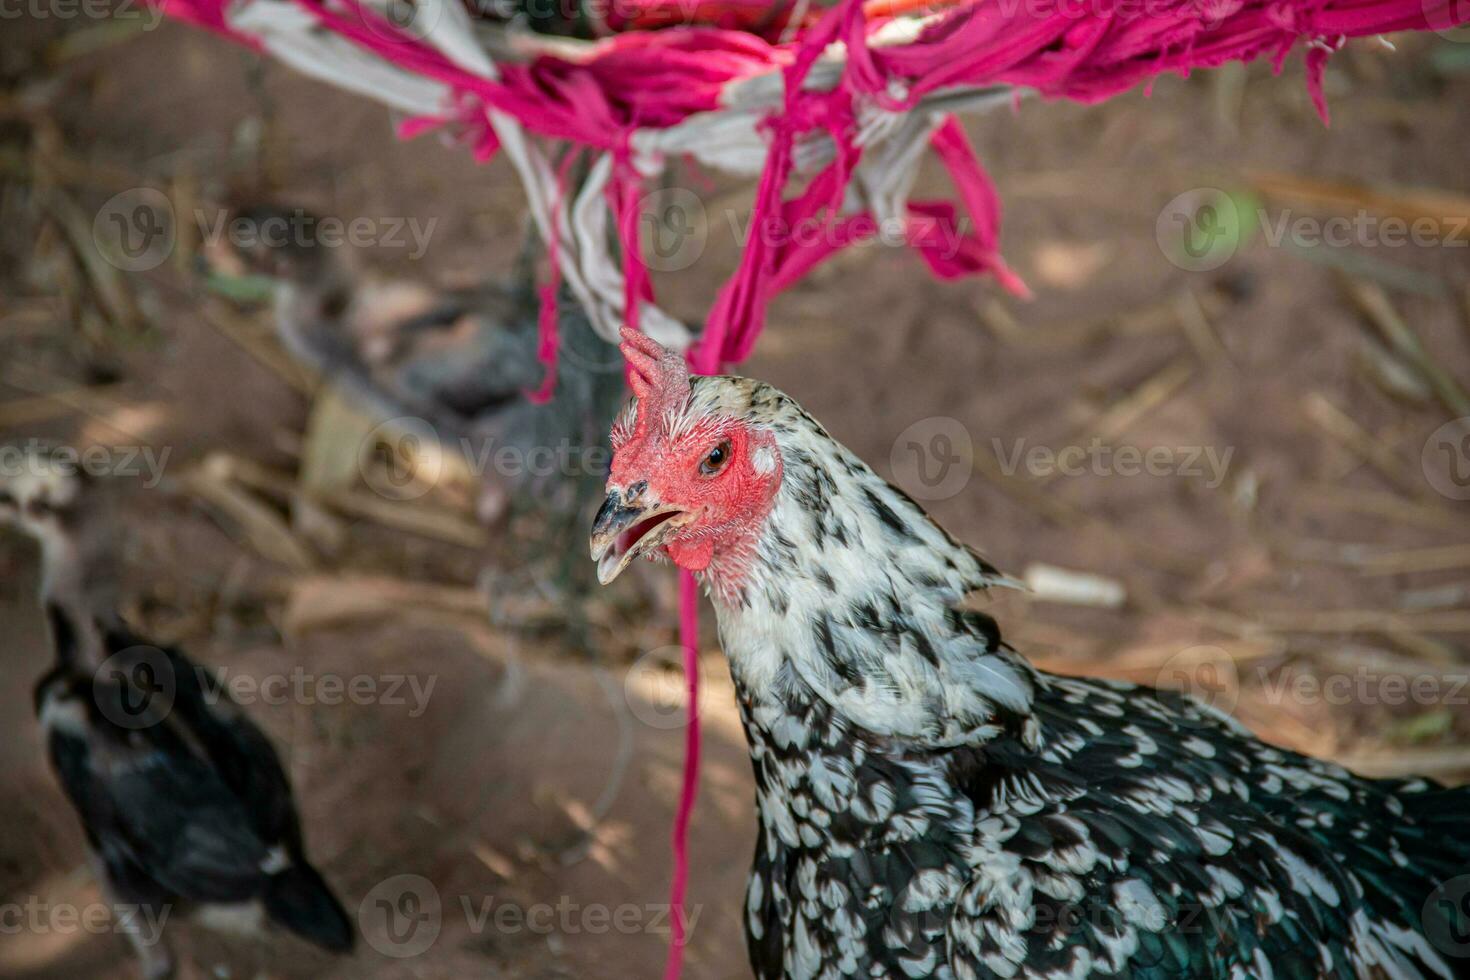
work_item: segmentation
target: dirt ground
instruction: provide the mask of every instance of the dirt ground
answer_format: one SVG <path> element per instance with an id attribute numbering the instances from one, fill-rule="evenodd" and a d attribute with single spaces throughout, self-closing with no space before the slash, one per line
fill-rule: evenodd
<path id="1" fill-rule="evenodd" d="M 1170 684 L 1224 678 L 1207 692 L 1270 740 L 1386 774 L 1420 770 L 1453 782 L 1469 777 L 1470 493 L 1461 494 L 1466 445 L 1435 431 L 1469 412 L 1455 396 L 1470 379 L 1470 232 L 1454 218 L 1470 212 L 1470 70 L 1456 39 L 1351 43 L 1329 67 L 1330 129 L 1313 116 L 1296 57 L 1278 78 L 1263 66 L 1176 79 L 1097 107 L 1033 102 L 968 123 L 1006 205 L 1002 248 L 1036 296 L 1017 302 L 988 281 L 935 285 L 912 255 L 866 246 L 839 257 L 782 298 L 746 372 L 786 389 L 855 451 L 926 501 L 940 522 L 1018 576 L 1036 563 L 1103 577 L 1127 599 L 1111 609 L 1012 593 L 989 603 L 1011 642 L 1048 668 Z M 581 632 L 499 626 L 459 608 L 486 562 L 512 572 L 524 558 L 505 546 L 464 547 L 358 516 L 330 518 L 331 534 L 274 553 L 196 483 L 210 453 L 295 473 L 313 398 L 269 366 L 267 314 L 208 295 L 187 256 L 118 280 L 138 311 L 130 327 L 76 299 L 86 266 L 66 244 L 67 214 L 86 227 L 112 194 L 148 186 L 202 205 L 245 193 L 305 204 L 322 214 L 435 221 L 422 259 L 383 248 L 366 257 L 383 272 L 443 282 L 509 274 L 520 241 L 522 194 L 503 161 L 483 167 L 432 137 L 401 144 L 381 106 L 310 81 L 201 32 L 170 24 L 124 38 L 54 21 L 7 26 L 0 44 L 0 369 L 0 443 L 40 436 L 79 446 L 141 444 L 171 452 L 160 486 L 130 495 L 127 610 L 153 633 L 240 677 L 370 677 L 380 695 L 358 705 L 315 694 L 248 705 L 290 762 L 312 853 L 367 935 L 349 961 L 328 961 L 285 938 L 266 946 L 197 929 L 177 931 L 199 975 L 357 978 L 654 977 L 664 961 L 669 831 L 684 752 L 666 569 L 618 585 L 608 620 Z M 37 557 L 21 540 L 0 537 L 0 909 L 98 903 L 75 821 L 43 762 L 29 695 L 49 656 L 34 596 Z M 753 835 L 752 787 L 723 662 L 710 632 L 703 664 L 705 765 L 693 830 L 689 978 L 746 977 L 739 913 Z M 29 979 L 134 976 L 124 940 L 42 920 L 0 941 L 0 976 Z M 1193 272 L 1168 260 L 1157 231 L 1177 194 L 1222 187 L 1262 226 L 1219 268 Z M 659 276 L 660 294 L 675 312 L 697 321 L 737 254 L 724 207 L 741 207 L 749 188 L 699 179 L 709 215 L 707 248 L 691 268 Z M 1364 215 L 1368 229 L 1347 246 L 1271 243 L 1282 222 Z M 1434 216 L 1433 243 L 1390 245 L 1384 216 Z M 1365 309 L 1383 299 L 1422 346 L 1396 348 Z M 1093 446 L 1078 470 L 1056 473 L 1045 452 Z M 1123 449 L 1160 450 L 1157 473 L 1131 473 Z M 370 608 L 331 618 L 321 604 L 346 592 Z M 391 932 L 384 908 L 421 916 L 422 932 Z M 959 471 L 938 493 L 925 478 L 946 461 Z M 920 189 L 946 190 L 934 171 Z"/>

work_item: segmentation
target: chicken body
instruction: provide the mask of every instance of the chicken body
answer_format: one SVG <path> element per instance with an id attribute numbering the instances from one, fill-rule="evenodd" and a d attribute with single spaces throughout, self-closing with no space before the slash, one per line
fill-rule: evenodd
<path id="1" fill-rule="evenodd" d="M 751 962 L 758 977 L 1140 978 L 1452 978 L 1470 975 L 1466 935 L 1470 865 L 1470 788 L 1446 789 L 1425 780 L 1373 780 L 1263 743 L 1227 716 L 1183 696 L 1131 685 L 1051 675 L 1032 667 L 1004 643 L 993 619 L 962 607 L 965 596 L 1006 580 L 837 442 L 785 395 L 756 381 L 718 376 L 666 384 L 653 376 L 617 432 L 609 499 L 593 537 L 605 581 L 637 553 L 664 554 L 698 572 L 714 603 L 754 767 L 760 830 L 744 910 Z M 686 459 L 703 460 L 686 483 L 669 474 Z M 756 491 L 771 499 L 755 510 L 728 501 Z M 635 372 L 675 371 L 670 359 L 653 369 L 633 353 Z"/>

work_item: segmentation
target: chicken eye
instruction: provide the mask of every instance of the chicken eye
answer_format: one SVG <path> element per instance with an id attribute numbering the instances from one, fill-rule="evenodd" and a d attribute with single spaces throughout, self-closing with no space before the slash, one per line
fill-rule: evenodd
<path id="1" fill-rule="evenodd" d="M 700 464 L 700 470 L 703 475 L 712 476 L 724 468 L 730 456 L 731 445 L 727 440 L 720 443 L 710 451 Z"/>

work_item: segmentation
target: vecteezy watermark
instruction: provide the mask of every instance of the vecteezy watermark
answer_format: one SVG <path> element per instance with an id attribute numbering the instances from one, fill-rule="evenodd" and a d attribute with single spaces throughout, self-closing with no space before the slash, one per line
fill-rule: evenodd
<path id="1" fill-rule="evenodd" d="M 637 0 L 470 0 L 469 5 L 475 12 L 505 20 L 515 16 L 529 19 L 533 23 L 550 19 L 571 22 L 581 20 L 596 24 L 625 21 L 647 13 L 647 9 Z M 694 23 L 701 6 L 701 0 L 676 0 L 676 2 L 660 4 L 660 27 Z"/>
<path id="2" fill-rule="evenodd" d="M 113 196 L 101 207 L 94 218 L 92 232 L 95 246 L 106 261 L 123 271 L 140 272 L 154 269 L 166 261 L 176 245 L 177 235 L 173 205 L 167 196 L 154 188 L 143 187 L 130 189 Z"/>
<path id="3" fill-rule="evenodd" d="M 343 675 L 330 672 L 309 672 L 299 665 L 281 673 L 247 674 L 227 666 L 213 668 L 187 663 L 149 645 L 136 645 L 109 656 L 94 674 L 93 697 L 102 715 L 120 727 L 136 731 L 164 722 L 181 696 L 186 696 L 212 707 L 222 704 L 248 705 L 361 706 L 405 707 L 409 718 L 417 719 L 425 713 L 437 683 L 438 676 L 397 673 Z"/>
<path id="4" fill-rule="evenodd" d="M 919 420 L 902 431 L 894 442 L 890 452 L 890 466 L 896 482 L 917 499 L 933 501 L 951 498 L 959 493 L 967 486 L 974 468 L 974 444 L 969 430 L 955 418 L 937 416 Z"/>
<path id="5" fill-rule="evenodd" d="M 1289 208 L 1272 215 L 1263 208 L 1256 211 L 1264 242 L 1274 249 L 1286 242 L 1299 248 L 1331 247 L 1400 248 L 1405 246 L 1459 248 L 1470 247 L 1470 216 L 1447 216 L 1443 219 L 1424 216 L 1408 219 L 1396 216 L 1380 216 L 1361 208 L 1352 214 L 1326 217 L 1294 214 Z"/>
<path id="6" fill-rule="evenodd" d="M 382 39 L 396 44 L 423 41 L 429 38 L 442 15 L 443 5 L 436 3 L 412 3 L 407 0 L 386 0 L 381 6 L 368 4 L 350 4 L 345 14 Z"/>
<path id="7" fill-rule="evenodd" d="M 1208 645 L 1197 645 L 1183 649 L 1169 657 L 1159 669 L 1154 679 L 1154 687 L 1186 695 L 1222 714 L 1230 715 L 1238 702 L 1240 690 L 1240 679 L 1234 658 L 1221 647 Z"/>
<path id="8" fill-rule="evenodd" d="M 405 501 L 421 497 L 437 486 L 445 471 L 444 446 L 435 427 L 429 421 L 416 417 L 399 417 L 382 422 L 371 430 L 358 446 L 358 468 L 363 480 L 373 491 L 390 500 Z"/>
<path id="9" fill-rule="evenodd" d="M 315 248 L 331 249 L 345 246 L 405 251 L 411 261 L 424 256 L 438 223 L 438 217 L 394 216 L 357 216 L 350 218 L 314 215 L 302 209 L 266 215 L 235 214 L 226 210 L 198 208 L 190 214 L 198 240 L 214 248 L 226 242 L 243 252 L 265 248 L 305 250 Z M 144 272 L 158 267 L 172 255 L 178 240 L 178 216 L 168 196 L 153 187 L 138 187 L 121 192 L 104 203 L 93 219 L 93 242 L 106 261 L 125 272 Z"/>
<path id="10" fill-rule="evenodd" d="M 655 648 L 639 656 L 629 668 L 624 680 L 624 696 L 632 714 L 650 727 L 662 730 L 680 729 L 689 723 L 689 687 L 683 666 L 684 652 L 682 647 L 674 645 Z M 702 682 L 698 686 L 701 698 L 696 706 L 696 716 L 702 712 L 707 685 Z M 703 670 L 702 662 L 699 668 L 701 682 Z"/>
<path id="11" fill-rule="evenodd" d="M 37 934 L 127 934 L 139 945 L 152 946 L 159 942 L 172 909 L 168 904 L 156 906 L 127 903 L 110 904 L 99 902 L 76 904 L 61 902 L 50 902 L 37 896 L 30 896 L 23 902 L 0 902 L 0 935 Z"/>
<path id="12" fill-rule="evenodd" d="M 114 653 L 101 663 L 95 672 L 92 688 L 93 699 L 102 715 L 120 728 L 135 731 L 149 728 L 162 723 L 167 719 L 176 701 L 180 679 L 176 662 L 160 649 L 146 645 L 136 645 Z"/>
<path id="13" fill-rule="evenodd" d="M 84 475 L 97 478 L 110 477 L 141 479 L 144 488 L 153 489 L 162 481 L 172 451 L 172 447 L 94 445 L 83 449 L 51 443 L 33 437 L 24 443 L 0 445 L 0 478 L 43 477 L 57 472 Z"/>
<path id="14" fill-rule="evenodd" d="M 398 417 L 376 425 L 360 443 L 358 457 L 360 475 L 371 489 L 390 500 L 404 501 L 419 498 L 435 487 L 446 473 L 446 453 L 454 453 L 463 463 L 470 475 L 478 479 L 490 475 L 514 481 L 536 481 L 552 478 L 576 478 L 605 475 L 611 460 L 611 450 L 602 444 L 585 445 L 564 437 L 553 443 L 524 445 L 492 436 L 461 436 L 446 442 L 433 424 L 419 417 Z"/>
<path id="15" fill-rule="evenodd" d="M 1470 673 L 1431 672 L 1414 674 L 1374 669 L 1365 665 L 1348 670 L 1304 670 L 1291 667 L 1282 670 L 1258 662 L 1245 674 L 1225 649 L 1200 644 L 1175 653 L 1159 668 L 1152 684 L 1157 688 L 1183 693 L 1226 714 L 1232 713 L 1245 686 L 1257 691 L 1266 704 L 1277 705 L 1294 704 L 1339 707 L 1354 705 L 1396 707 L 1416 706 L 1429 708 L 1470 706 Z"/>
<path id="16" fill-rule="evenodd" d="M 825 214 L 793 221 L 774 214 L 759 222 L 739 211 L 728 209 L 724 214 L 731 236 L 743 252 L 753 240 L 770 247 L 782 248 L 794 245 L 800 248 L 840 248 L 848 245 L 899 248 L 909 244 L 910 227 L 907 220 L 893 215 L 879 220 L 863 216 L 854 217 L 851 222 L 836 220 Z M 972 227 L 968 217 L 953 223 L 936 223 L 932 230 L 939 240 L 938 258 L 953 259 L 964 245 Z"/>
<path id="17" fill-rule="evenodd" d="M 413 874 L 399 874 L 378 883 L 362 898 L 357 915 L 360 931 L 370 946 L 381 954 L 396 958 L 410 958 L 424 953 L 434 945 L 443 927 L 443 909 L 438 891 L 426 877 Z"/>
<path id="18" fill-rule="evenodd" d="M 656 190 L 644 196 L 639 203 L 639 216 L 645 260 L 651 270 L 667 272 L 682 271 L 693 266 L 703 254 L 708 241 L 709 227 L 706 210 L 701 198 L 690 190 L 680 187 L 669 187 Z"/>
<path id="19" fill-rule="evenodd" d="M 1207 446 L 1114 446 L 1094 437 L 1089 443 L 1055 447 L 1029 443 L 1023 437 L 1008 444 L 1000 438 L 991 438 L 991 450 L 1002 474 L 1011 477 L 1024 470 L 1030 477 L 1043 480 L 1058 476 L 1182 477 L 1203 479 L 1207 488 L 1216 490 L 1226 480 L 1235 448 Z M 967 426 L 953 417 L 935 416 L 919 420 L 902 431 L 891 446 L 889 460 L 895 482 L 916 499 L 931 501 L 951 498 L 966 488 L 975 468 L 975 445 Z"/>
<path id="20" fill-rule="evenodd" d="M 1421 452 L 1421 466 L 1426 479 L 1437 492 L 1451 500 L 1470 500 L 1470 415 L 1452 420 L 1438 427 L 1425 442 Z"/>
<path id="21" fill-rule="evenodd" d="M 1310 671 L 1286 670 L 1273 677 L 1264 667 L 1257 666 L 1255 679 L 1270 704 L 1294 703 L 1308 705 L 1323 704 L 1335 707 L 1354 705 L 1399 707 L 1411 705 L 1426 707 L 1470 707 L 1470 675 L 1430 673 L 1410 675 L 1386 672 L 1360 667 L 1349 672 L 1335 671 L 1324 674 Z"/>
<path id="22" fill-rule="evenodd" d="M 0 22 L 24 18 L 35 20 L 115 20 L 130 21 L 140 19 L 146 21 L 143 30 L 150 31 L 160 23 L 164 15 L 163 4 L 149 4 L 139 0 L 0 0 Z"/>
<path id="23" fill-rule="evenodd" d="M 1183 3 L 1176 3 L 1171 0 L 1092 0 L 997 0 L 996 8 L 999 14 L 1009 19 L 1024 18 L 1031 21 L 1080 20 L 1094 21 L 1106 17 L 1123 24 L 1138 20 L 1164 18 L 1180 22 L 1191 19 L 1201 23 L 1207 30 L 1238 9 L 1228 0 L 1187 0 Z M 946 7 L 941 1 L 932 5 L 934 12 L 940 12 Z"/>
<path id="24" fill-rule="evenodd" d="M 308 672 L 299 665 L 284 673 L 250 674 L 233 672 L 227 665 L 212 671 L 200 670 L 200 682 L 206 701 L 213 704 L 226 699 L 241 705 L 259 703 L 278 706 L 283 704 L 337 706 L 342 705 L 408 707 L 407 717 L 417 719 L 424 714 L 438 680 L 438 676 L 397 673 L 344 675 L 327 672 Z"/>
<path id="25" fill-rule="evenodd" d="M 569 935 L 605 935 L 611 933 L 623 935 L 671 935 L 673 928 L 672 907 L 663 903 L 621 903 L 617 905 L 598 903 L 577 903 L 564 894 L 553 903 L 539 902 L 526 904 L 498 901 L 491 895 L 473 899 L 469 896 L 460 896 L 460 905 L 472 933 L 478 935 L 489 929 L 502 934 Z M 696 905 L 687 910 L 684 922 L 686 938 L 702 915 L 702 906 Z"/>
<path id="26" fill-rule="evenodd" d="M 625 903 L 614 905 L 578 902 L 566 894 L 551 902 L 519 903 L 490 896 L 459 895 L 454 902 L 446 903 L 431 880 L 416 874 L 401 874 L 390 877 L 372 888 L 359 905 L 358 920 L 361 932 L 370 946 L 384 955 L 404 960 L 424 953 L 434 946 L 450 915 L 459 916 L 470 935 L 479 936 L 491 932 L 504 935 L 635 935 L 644 934 L 668 936 L 673 930 L 672 906 L 660 903 Z M 695 905 L 683 910 L 686 937 L 694 931 L 704 907 Z"/>
<path id="27" fill-rule="evenodd" d="M 1452 957 L 1470 959 L 1470 874 L 1458 876 L 1438 884 L 1426 900 L 1421 913 L 1425 936 L 1436 949 Z"/>
<path id="28" fill-rule="evenodd" d="M 757 221 L 749 211 L 727 208 L 720 212 L 731 240 L 743 251 L 755 242 L 771 248 L 831 249 L 868 246 L 903 247 L 909 243 L 910 228 L 907 220 L 895 217 L 878 220 L 865 216 L 838 217 L 825 212 L 795 221 L 774 214 Z M 699 195 L 684 187 L 665 187 L 649 193 L 640 200 L 638 214 L 645 261 L 653 271 L 674 272 L 690 269 L 702 256 L 709 242 L 711 224 L 709 212 Z M 938 256 L 949 260 L 960 252 L 972 227 L 968 218 L 955 223 L 936 223 L 932 230 L 939 242 Z"/>
<path id="29" fill-rule="evenodd" d="M 1208 948 L 1218 937 L 1239 929 L 1240 902 L 1232 901 L 1222 889 L 1185 890 L 1178 894 L 1155 890 L 1157 879 L 1143 874 L 1124 874 L 1065 901 L 1037 903 L 1016 927 L 1022 941 L 1035 948 L 1055 946 L 1062 937 L 1084 940 L 1116 930 L 1123 920 L 1139 939 L 1119 948 L 1117 976 L 1130 977 L 1179 975 L 1178 942 L 1195 949 Z M 944 935 L 953 913 L 944 903 L 925 903 L 917 909 L 894 903 L 888 912 L 896 929 L 911 930 L 913 935 Z M 1213 820 L 1201 820 L 1201 833 L 1211 833 Z M 1149 941 L 1144 934 L 1167 937 L 1168 941 Z M 1145 809 L 1150 803 L 1145 800 L 1133 804 Z M 1151 968 L 1167 963 L 1166 969 L 1156 972 Z M 1258 971 L 1242 976 L 1261 977 Z"/>
<path id="30" fill-rule="evenodd" d="M 226 240 L 237 249 L 250 250 L 261 248 L 332 249 L 346 247 L 406 250 L 409 260 L 417 260 L 425 254 L 438 222 L 437 216 L 424 219 L 413 216 L 357 216 L 346 219 L 329 215 L 319 216 L 298 208 L 289 212 L 264 215 L 233 214 L 224 210 L 195 209 L 194 218 L 200 238 L 207 245 L 216 245 Z"/>
<path id="31" fill-rule="evenodd" d="M 1164 206 L 1156 220 L 1156 241 L 1162 253 L 1172 264 L 1189 271 L 1208 271 L 1222 266 L 1236 253 L 1248 235 L 1247 210 L 1240 207 L 1232 196 L 1219 188 L 1203 187 L 1189 190 L 1177 195 Z"/>
<path id="32" fill-rule="evenodd" d="M 1427 28 L 1446 40 L 1458 43 L 1470 43 L 1470 0 L 1421 0 L 1421 6 L 1425 15 Z"/>
<path id="33" fill-rule="evenodd" d="M 1274 212 L 1218 188 L 1205 187 L 1188 190 L 1167 202 L 1156 222 L 1156 242 L 1168 261 L 1188 271 L 1206 271 L 1218 268 L 1230 260 L 1259 228 L 1267 248 L 1293 247 L 1299 250 L 1326 248 L 1396 249 L 1405 247 L 1428 248 L 1470 248 L 1470 217 L 1451 214 L 1408 218 L 1392 215 L 1379 215 L 1362 208 L 1348 215 L 1323 216 L 1294 213 L 1290 208 Z"/>
<path id="34" fill-rule="evenodd" d="M 992 448 L 1001 471 L 1009 477 L 1024 469 L 1031 477 L 1044 479 L 1059 475 L 1073 477 L 1089 475 L 1131 477 L 1137 476 L 1203 478 L 1208 489 L 1219 488 L 1227 477 L 1235 447 L 1193 446 L 1153 446 L 1145 448 L 1128 445 L 1112 446 L 1095 437 L 1085 446 L 1076 444 L 1058 448 L 1041 445 L 1028 445 L 1024 438 L 1016 440 L 1008 447 L 998 438 L 992 438 Z"/>

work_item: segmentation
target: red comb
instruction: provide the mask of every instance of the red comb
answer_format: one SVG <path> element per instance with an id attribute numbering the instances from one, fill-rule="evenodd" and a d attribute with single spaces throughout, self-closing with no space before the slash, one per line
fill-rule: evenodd
<path id="1" fill-rule="evenodd" d="M 683 356 L 662 346 L 649 337 L 625 325 L 620 331 L 622 342 L 619 347 L 629 366 L 629 384 L 639 400 L 638 416 L 634 431 L 643 431 L 650 414 L 648 409 L 661 410 L 681 404 L 688 397 L 690 389 L 690 377 L 687 364 Z"/>

